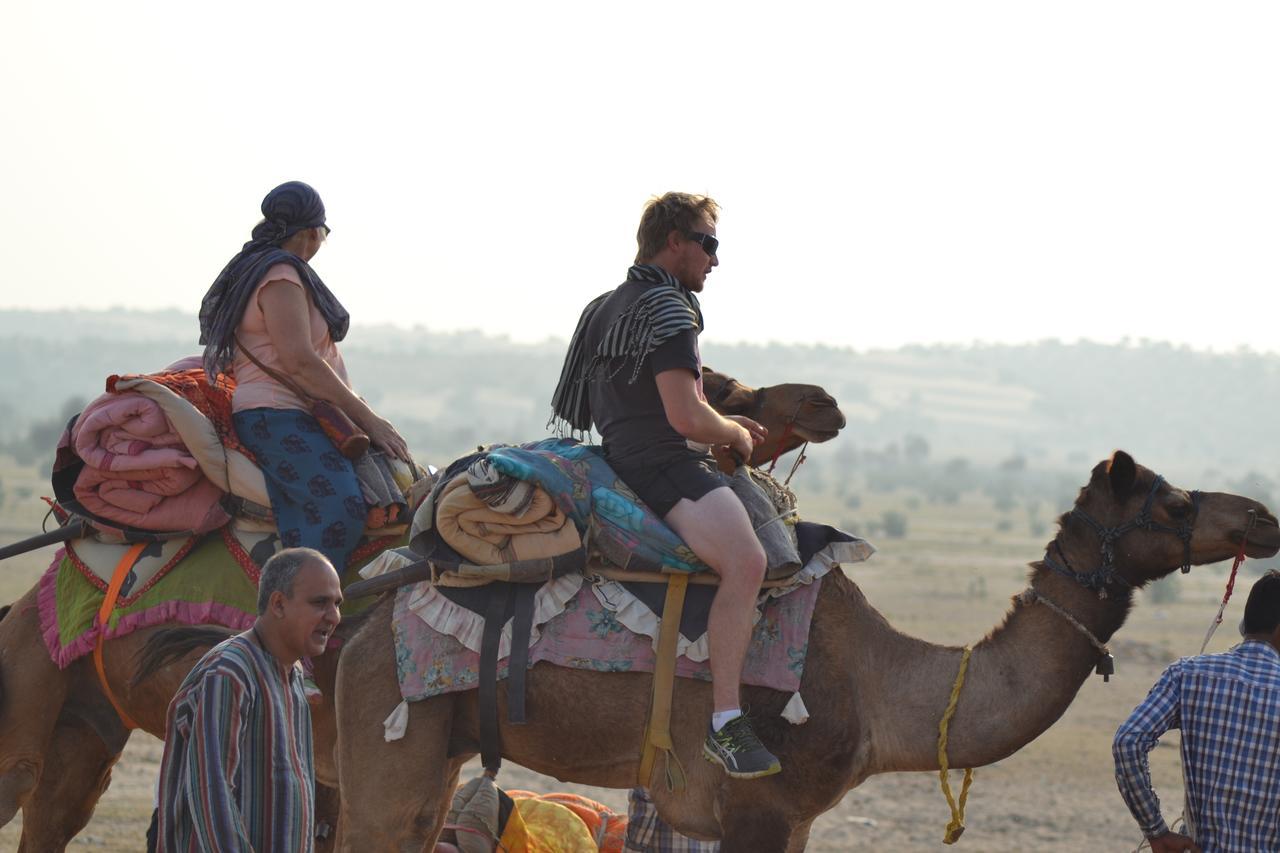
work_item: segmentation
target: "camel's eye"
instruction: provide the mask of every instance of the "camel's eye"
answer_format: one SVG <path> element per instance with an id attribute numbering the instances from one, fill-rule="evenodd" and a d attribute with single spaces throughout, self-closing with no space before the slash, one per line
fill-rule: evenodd
<path id="1" fill-rule="evenodd" d="M 1179 501 L 1171 505 L 1166 505 L 1165 509 L 1172 520 L 1179 521 L 1184 521 L 1192 515 L 1194 507 L 1190 501 Z"/>

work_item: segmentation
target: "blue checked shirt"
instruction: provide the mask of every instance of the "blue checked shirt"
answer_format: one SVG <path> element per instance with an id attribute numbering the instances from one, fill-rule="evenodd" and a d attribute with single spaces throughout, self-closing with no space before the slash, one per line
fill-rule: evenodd
<path id="1" fill-rule="evenodd" d="M 1181 753 L 1186 783 L 1188 832 L 1205 851 L 1280 851 L 1280 654 L 1269 643 L 1248 640 L 1225 653 L 1181 659 L 1167 669 L 1146 698 L 1119 729 L 1112 744 L 1117 784 L 1125 802 L 1148 838 L 1167 831 L 1149 775 L 1148 754 L 1169 729 L 1181 729 Z"/>

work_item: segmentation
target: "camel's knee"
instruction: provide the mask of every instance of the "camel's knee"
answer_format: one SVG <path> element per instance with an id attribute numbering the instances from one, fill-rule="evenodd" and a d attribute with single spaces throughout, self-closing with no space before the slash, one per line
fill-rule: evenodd
<path id="1" fill-rule="evenodd" d="M 720 848 L 721 853 L 787 853 L 791 846 L 793 828 L 785 817 L 767 809 L 754 808 L 750 809 L 732 809 L 721 817 L 722 833 Z"/>
<path id="2" fill-rule="evenodd" d="M 32 759 L 20 759 L 9 764 L 4 770 L 0 771 L 0 826 L 7 825 L 26 802 L 38 784 L 42 767 L 39 761 Z"/>

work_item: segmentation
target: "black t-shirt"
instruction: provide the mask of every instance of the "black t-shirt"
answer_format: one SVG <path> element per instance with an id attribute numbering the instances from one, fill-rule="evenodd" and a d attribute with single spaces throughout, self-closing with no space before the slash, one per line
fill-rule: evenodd
<path id="1" fill-rule="evenodd" d="M 689 448 L 684 437 L 671 426 L 664 409 L 655 379 L 658 373 L 675 369 L 686 369 L 700 379 L 700 362 L 697 345 L 698 329 L 690 328 L 674 335 L 652 351 L 641 364 L 637 376 L 633 360 L 601 367 L 589 382 L 588 394 L 592 420 L 601 436 L 606 457 L 616 469 L 659 468 L 679 459 L 706 455 Z M 626 282 L 597 311 L 585 333 L 588 352 L 595 351 L 601 338 L 618 314 L 632 302 L 626 289 L 654 286 L 643 282 Z"/>

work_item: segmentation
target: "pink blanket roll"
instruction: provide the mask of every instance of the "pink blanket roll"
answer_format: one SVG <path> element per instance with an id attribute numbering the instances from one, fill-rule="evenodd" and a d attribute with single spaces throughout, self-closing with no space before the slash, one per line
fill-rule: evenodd
<path id="1" fill-rule="evenodd" d="M 200 533 L 215 529 L 226 523 L 230 518 L 220 503 L 223 492 L 201 473 L 183 468 L 165 469 L 165 475 L 152 479 L 135 479 L 139 474 L 146 475 L 154 472 L 129 472 L 127 476 L 86 466 L 77 479 L 74 489 L 77 500 L 90 512 L 105 519 L 138 528 L 157 531 L 192 531 Z"/>
<path id="2" fill-rule="evenodd" d="M 182 494 L 198 483 L 203 477 L 201 471 L 180 467 L 121 472 L 111 472 L 87 466 L 77 479 L 74 490 L 77 497 L 82 503 L 99 499 L 114 507 L 131 512 L 144 513 L 151 511 L 166 498 Z"/>
<path id="3" fill-rule="evenodd" d="M 76 453 L 89 466 L 106 471 L 137 471 L 180 466 L 195 470 L 198 463 L 183 445 L 179 436 L 172 428 L 159 405 L 140 394 L 104 394 L 92 402 L 78 418 L 72 432 L 72 440 Z"/>
<path id="4" fill-rule="evenodd" d="M 220 501 L 224 492 L 206 477 L 156 402 L 137 393 L 106 394 L 92 402 L 77 420 L 70 437 L 76 453 L 85 464 L 74 485 L 75 496 L 87 511 L 105 520 L 147 530 L 208 532 L 230 520 Z"/>

